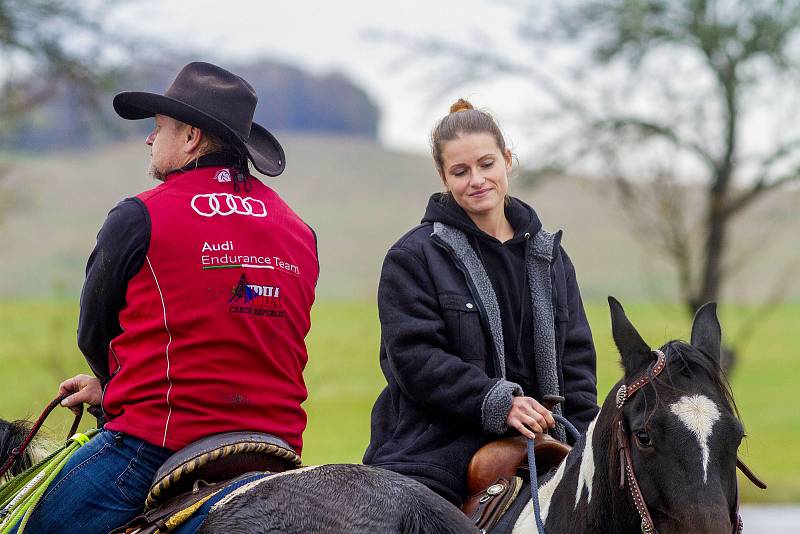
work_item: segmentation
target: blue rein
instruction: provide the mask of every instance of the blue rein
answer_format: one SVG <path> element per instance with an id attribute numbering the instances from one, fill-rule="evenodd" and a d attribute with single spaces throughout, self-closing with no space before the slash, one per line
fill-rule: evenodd
<path id="1" fill-rule="evenodd" d="M 534 513 L 537 529 L 539 534 L 545 534 L 544 525 L 541 518 L 540 505 L 538 497 L 538 490 L 537 473 L 534 449 L 534 440 L 530 439 L 527 443 L 527 453 L 530 476 L 531 497 L 533 503 Z M 562 424 L 575 443 L 581 435 L 576 428 L 566 418 L 561 415 L 553 413 L 553 417 L 558 423 Z"/>

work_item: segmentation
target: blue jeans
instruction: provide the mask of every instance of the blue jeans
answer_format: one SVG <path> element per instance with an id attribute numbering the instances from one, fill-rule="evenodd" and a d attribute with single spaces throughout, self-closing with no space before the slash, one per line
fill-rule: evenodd
<path id="1" fill-rule="evenodd" d="M 143 509 L 145 499 L 155 473 L 172 452 L 122 433 L 104 430 L 76 451 L 46 491 L 30 518 L 24 532 L 31 534 L 59 533 L 104 534 L 126 523 L 138 515 Z"/>

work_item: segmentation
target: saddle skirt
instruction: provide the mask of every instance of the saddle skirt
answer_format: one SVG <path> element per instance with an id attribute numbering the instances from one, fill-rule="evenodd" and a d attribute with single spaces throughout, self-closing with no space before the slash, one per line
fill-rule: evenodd
<path id="1" fill-rule="evenodd" d="M 123 526 L 113 530 L 108 534 L 159 534 L 169 532 L 177 534 L 195 533 L 203 523 L 210 509 L 242 487 L 276 475 L 268 473 L 248 473 L 232 479 L 216 484 L 210 484 L 206 485 L 198 481 L 191 492 L 179 495 L 159 504 L 155 508 L 147 510 Z"/>

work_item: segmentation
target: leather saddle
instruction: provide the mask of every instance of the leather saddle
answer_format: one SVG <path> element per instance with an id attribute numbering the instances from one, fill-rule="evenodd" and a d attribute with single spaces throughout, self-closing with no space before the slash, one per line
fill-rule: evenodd
<path id="1" fill-rule="evenodd" d="M 144 513 L 112 533 L 149 533 L 170 530 L 176 523 L 176 517 L 185 520 L 204 502 L 230 484 L 257 473 L 276 473 L 300 467 L 301 459 L 283 439 L 269 434 L 252 432 L 231 432 L 212 435 L 197 441 L 176 452 L 165 461 L 155 475 L 146 500 Z"/>
<path id="2" fill-rule="evenodd" d="M 521 436 L 501 439 L 490 442 L 476 452 L 468 465 L 467 485 L 469 497 L 462 507 L 462 511 L 481 529 L 487 532 L 496 524 L 517 496 L 524 480 L 531 479 L 536 484 L 536 479 L 558 466 L 571 450 L 570 446 L 553 438 L 548 434 L 536 433 L 534 444 L 537 472 L 532 476 L 528 473 L 527 454 L 527 439 Z"/>
<path id="3" fill-rule="evenodd" d="M 278 437 L 268 434 L 252 432 L 232 432 L 208 436 L 181 449 L 168 458 L 156 473 L 145 503 L 145 508 L 152 508 L 158 503 L 191 490 L 196 481 L 201 480 L 207 484 L 212 484 L 231 479 L 245 473 L 257 471 L 281 472 L 298 467 L 301 463 L 300 458 L 285 441 Z"/>

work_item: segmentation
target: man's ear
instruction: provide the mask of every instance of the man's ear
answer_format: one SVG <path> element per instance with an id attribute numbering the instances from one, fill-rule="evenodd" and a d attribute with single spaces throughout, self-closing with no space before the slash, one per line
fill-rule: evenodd
<path id="1" fill-rule="evenodd" d="M 184 151 L 189 154 L 190 154 L 198 150 L 201 145 L 203 141 L 204 137 L 202 130 L 193 126 L 188 126 L 185 134 L 186 143 L 185 141 Z"/>

